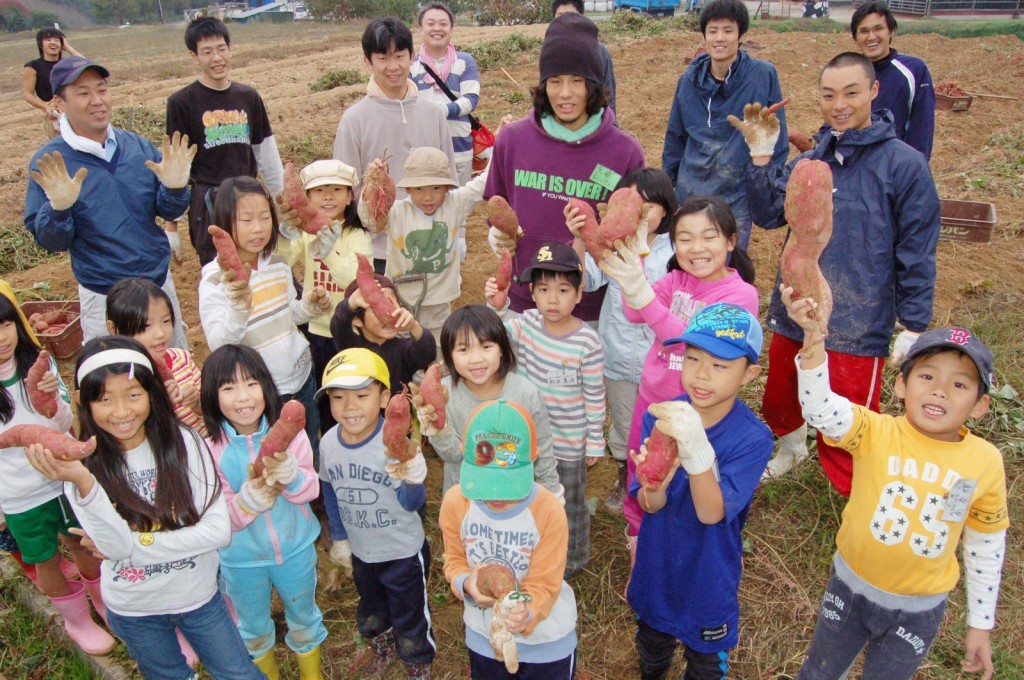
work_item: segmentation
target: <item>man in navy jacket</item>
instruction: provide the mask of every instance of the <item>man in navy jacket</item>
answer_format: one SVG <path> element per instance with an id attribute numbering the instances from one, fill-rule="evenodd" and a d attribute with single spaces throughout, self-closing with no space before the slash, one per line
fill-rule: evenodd
<path id="1" fill-rule="evenodd" d="M 831 381 L 837 392 L 856 403 L 879 411 L 882 369 L 897 319 L 907 329 L 898 334 L 891 357 L 897 363 L 932 319 L 940 206 L 938 195 L 925 158 L 896 137 L 889 115 L 872 114 L 871 104 L 879 89 L 870 60 L 861 54 L 845 51 L 825 65 L 819 81 L 820 105 L 825 124 L 815 148 L 803 154 L 780 173 L 763 150 L 778 131 L 773 117 L 754 112 L 737 125 L 751 146 L 752 160 L 744 181 L 753 219 L 764 228 L 778 228 L 785 223 L 783 205 L 789 173 L 800 157 L 827 162 L 833 177 L 833 233 L 818 262 L 831 287 L 834 303 L 826 346 Z M 769 351 L 769 368 L 761 415 L 780 440 L 780 449 L 765 475 L 778 476 L 807 456 L 806 425 L 801 414 L 797 390 L 795 358 L 802 345 L 802 330 L 788 318 L 778 288 L 781 278 L 777 277 L 767 317 L 768 327 L 774 332 Z M 819 434 L 818 451 L 823 468 L 836 490 L 848 496 L 853 466 L 848 452 L 826 445 Z"/>
<path id="2" fill-rule="evenodd" d="M 879 84 L 879 93 L 871 109 L 876 112 L 887 109 L 893 114 L 893 126 L 898 138 L 924 154 L 926 159 L 930 159 L 933 142 L 935 110 L 935 93 L 930 73 L 924 61 L 916 57 L 899 53 L 890 46 L 897 29 L 897 20 L 884 0 L 870 0 L 857 8 L 851 19 L 851 34 L 862 53 L 872 61 Z"/>

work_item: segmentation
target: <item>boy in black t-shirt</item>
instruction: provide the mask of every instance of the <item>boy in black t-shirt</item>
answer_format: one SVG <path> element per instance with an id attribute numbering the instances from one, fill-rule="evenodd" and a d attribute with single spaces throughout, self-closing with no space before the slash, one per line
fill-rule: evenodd
<path id="1" fill-rule="evenodd" d="M 185 42 L 193 61 L 200 69 L 199 80 L 175 93 L 168 99 L 166 122 L 167 135 L 179 131 L 199 146 L 192 165 L 190 181 L 192 193 L 189 215 L 189 233 L 203 266 L 215 258 L 216 253 L 207 231 L 213 200 L 207 198 L 208 192 L 227 178 L 238 176 L 256 177 L 258 172 L 273 196 L 283 191 L 283 168 L 264 103 L 254 88 L 229 80 L 231 52 L 229 31 L 222 21 L 208 16 L 192 20 L 186 30 Z M 168 236 L 176 256 L 180 259 L 180 237 L 175 223 L 168 222 Z"/>

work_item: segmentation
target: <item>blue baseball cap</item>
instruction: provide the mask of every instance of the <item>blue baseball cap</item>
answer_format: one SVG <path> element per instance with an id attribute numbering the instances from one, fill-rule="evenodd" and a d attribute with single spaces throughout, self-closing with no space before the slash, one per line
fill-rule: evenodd
<path id="1" fill-rule="evenodd" d="M 104 78 L 108 78 L 110 74 L 106 68 L 84 57 L 78 56 L 71 56 L 60 59 L 53 67 L 50 76 L 51 91 L 56 94 L 64 87 L 76 81 L 84 71 L 91 68 Z"/>
<path id="2" fill-rule="evenodd" d="M 756 317 L 746 310 L 736 305 L 725 303 L 717 303 L 704 308 L 695 315 L 684 333 L 677 337 L 663 342 L 665 346 L 683 343 L 702 349 L 719 358 L 730 360 L 746 357 L 756 363 L 763 344 L 763 335 L 761 327 Z"/>
<path id="3" fill-rule="evenodd" d="M 946 348 L 958 350 L 970 358 L 975 365 L 986 393 L 990 391 L 994 382 L 994 361 L 993 354 L 981 340 L 968 329 L 961 327 L 948 327 L 935 329 L 922 333 L 909 350 L 900 367 L 901 372 L 905 373 L 911 364 L 921 353 L 934 348 Z"/>

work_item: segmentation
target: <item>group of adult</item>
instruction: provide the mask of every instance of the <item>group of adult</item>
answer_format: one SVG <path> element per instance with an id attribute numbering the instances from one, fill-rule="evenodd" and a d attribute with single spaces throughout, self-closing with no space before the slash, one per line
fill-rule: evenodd
<path id="1" fill-rule="evenodd" d="M 110 126 L 112 101 L 105 68 L 70 52 L 66 39 L 40 34 L 39 47 L 60 119 L 60 134 L 36 153 L 29 167 L 36 173 L 41 157 L 60 151 L 66 170 L 44 190 L 36 179 L 29 179 L 24 222 L 45 249 L 69 251 L 80 294 L 86 338 L 105 334 L 104 301 L 109 286 L 127 275 L 145 276 L 163 287 L 176 303 L 168 261 L 181 242 L 155 224 L 157 215 L 172 222 L 188 209 L 190 238 L 204 265 L 216 255 L 207 235 L 212 191 L 225 177 L 260 174 L 274 195 L 283 188 L 283 170 L 266 107 L 256 90 L 230 79 L 231 41 L 219 20 L 204 18 L 190 24 L 185 42 L 201 76 L 168 99 L 167 132 L 185 135 L 199 146 L 184 182 L 146 170 L 179 161 L 186 152 L 183 136 L 160 152 L 142 137 Z M 850 30 L 862 53 L 842 53 L 824 70 L 818 87 L 823 121 L 813 148 L 800 156 L 826 161 L 836 184 L 833 238 L 821 256 L 821 267 L 836 294 L 828 344 L 833 381 L 851 400 L 878 409 L 882 367 L 897 320 L 904 326 L 894 349 L 903 352 L 931 320 L 940 205 L 928 167 L 934 121 L 934 93 L 925 63 L 891 49 L 897 21 L 884 3 L 874 0 L 857 8 Z M 646 164 L 638 141 L 617 126 L 611 58 L 578 0 L 555 0 L 541 55 L 531 112 L 503 128 L 494 148 L 484 197 L 505 196 L 520 218 L 523 234 L 515 245 L 514 271 L 522 270 L 544 242 L 572 240 L 562 213 L 570 195 L 595 205 L 606 200 L 621 177 Z M 733 126 L 748 103 L 776 104 L 784 97 L 775 68 L 739 49 L 750 19 L 742 0 L 713 0 L 699 17 L 706 48 L 679 78 L 667 126 L 662 165 L 674 183 L 679 200 L 696 195 L 718 195 L 730 203 L 740 225 L 740 245 L 746 245 L 753 222 L 766 229 L 783 225 L 782 204 L 790 168 L 784 110 Z M 480 79 L 472 56 L 453 47 L 454 14 L 442 3 L 434 1 L 419 11 L 420 50 L 414 50 L 412 31 L 395 18 L 372 21 L 362 35 L 363 60 L 370 74 L 366 95 L 341 115 L 332 156 L 359 170 L 385 155 L 397 184 L 410 149 L 430 145 L 447 153 L 453 175 L 466 182 L 473 155 L 469 116 L 480 100 Z M 807 455 L 805 428 L 796 399 L 794 376 L 774 370 L 766 388 L 762 413 L 782 444 L 767 474 L 781 475 Z M 768 312 L 771 364 L 791 362 L 803 335 L 787 318 L 776 291 Z M 848 494 L 848 456 L 818 442 L 824 467 L 838 490 Z M 603 292 L 587 293 L 575 313 L 584 320 L 597 320 Z M 516 312 L 533 305 L 525 285 L 512 285 L 511 306 Z M 71 205 L 59 201 L 61 188 L 78 187 Z M 377 267 L 384 263 L 384 240 L 373 244 Z M 493 248 L 507 245 L 493 228 L 488 237 Z M 178 313 L 176 344 L 185 344 Z"/>

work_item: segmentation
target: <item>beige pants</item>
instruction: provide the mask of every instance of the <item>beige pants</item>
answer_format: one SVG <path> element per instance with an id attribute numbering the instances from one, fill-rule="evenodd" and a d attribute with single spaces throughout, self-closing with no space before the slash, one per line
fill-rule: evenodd
<path id="1" fill-rule="evenodd" d="M 422 326 L 431 332 L 434 337 L 436 345 L 438 349 L 438 359 L 441 360 L 441 352 L 440 348 L 441 332 L 444 323 L 452 313 L 451 302 L 432 305 L 421 305 L 417 320 Z"/>
<path id="2" fill-rule="evenodd" d="M 634 408 L 638 395 L 639 385 L 631 382 L 606 378 L 605 383 L 606 389 L 607 407 L 611 420 L 611 426 L 608 436 L 608 445 L 614 458 L 621 461 L 627 460 L 627 451 L 629 434 Z"/>

